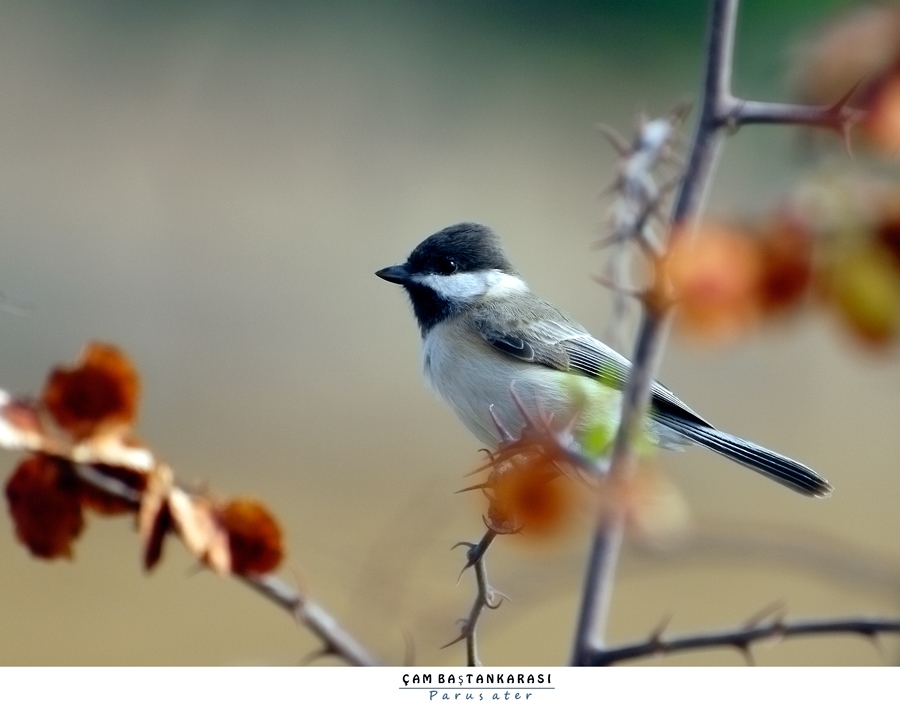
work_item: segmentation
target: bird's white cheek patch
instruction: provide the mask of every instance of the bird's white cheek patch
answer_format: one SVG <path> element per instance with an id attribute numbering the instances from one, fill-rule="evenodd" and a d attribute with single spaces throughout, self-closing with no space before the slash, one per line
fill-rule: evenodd
<path id="1" fill-rule="evenodd" d="M 512 290 L 527 290 L 526 284 L 519 278 L 497 270 L 477 272 L 464 272 L 448 275 L 426 274 L 413 277 L 414 281 L 430 288 L 446 300 L 465 301 L 473 300 L 486 295 L 493 295 Z"/>

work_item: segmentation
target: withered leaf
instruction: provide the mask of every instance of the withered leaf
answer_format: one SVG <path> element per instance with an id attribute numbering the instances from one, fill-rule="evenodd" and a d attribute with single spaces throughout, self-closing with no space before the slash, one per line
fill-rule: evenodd
<path id="1" fill-rule="evenodd" d="M 137 409 L 139 389 L 139 380 L 137 372 L 126 355 L 114 346 L 91 341 L 85 348 L 76 363 L 69 367 L 58 367 L 51 371 L 42 394 L 42 401 L 53 419 L 76 439 L 81 439 L 117 428 L 126 427 L 133 423 Z"/>
<path id="2" fill-rule="evenodd" d="M 768 313 L 773 313 L 786 311 L 799 302 L 810 289 L 813 272 L 813 239 L 811 234 L 798 225 L 786 220 L 771 223 L 764 231 L 760 243 L 760 252 L 762 268 L 759 296 L 761 306 Z"/>
<path id="3" fill-rule="evenodd" d="M 173 525 L 190 553 L 219 574 L 228 574 L 231 570 L 231 558 L 227 533 L 217 519 L 215 507 L 211 499 L 204 496 L 193 496 L 175 486 L 169 493 L 167 502 Z"/>
<path id="4" fill-rule="evenodd" d="M 681 330 L 708 340 L 723 340 L 731 338 L 753 326 L 760 314 L 759 291 L 761 272 L 759 251 L 744 233 L 732 227 L 703 223 L 694 239 L 677 233 L 663 262 L 654 297 L 659 300 L 673 299 L 678 305 L 676 323 Z"/>
<path id="5" fill-rule="evenodd" d="M 44 430 L 42 426 L 41 419 L 34 401 L 14 398 L 4 391 L 0 390 L 0 446 L 9 450 L 36 450 L 41 449 L 44 443 Z"/>
<path id="6" fill-rule="evenodd" d="M 43 455 L 34 455 L 21 462 L 6 484 L 6 495 L 11 515 L 15 524 L 17 537 L 36 556 L 48 559 L 60 557 L 71 557 L 73 542 L 81 532 L 84 524 L 81 504 L 79 483 L 70 464 L 65 461 Z"/>
<path id="7" fill-rule="evenodd" d="M 283 554 L 281 531 L 273 516 L 260 502 L 251 499 L 239 498 L 226 503 L 218 512 L 218 518 L 227 533 L 229 546 L 231 553 L 231 570 L 238 574 L 264 574 L 272 571 L 280 564 Z"/>
<path id="8" fill-rule="evenodd" d="M 173 485 L 173 477 L 169 466 L 161 465 L 149 474 L 146 487 L 142 495 L 141 503 L 138 515 L 138 532 L 144 547 L 144 567 L 148 570 L 153 568 L 161 558 L 164 539 L 172 527 L 172 519 L 168 504 L 168 497 Z"/>

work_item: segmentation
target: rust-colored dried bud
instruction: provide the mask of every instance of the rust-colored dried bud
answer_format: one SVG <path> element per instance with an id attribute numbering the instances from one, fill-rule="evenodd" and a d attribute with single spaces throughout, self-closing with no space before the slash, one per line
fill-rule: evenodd
<path id="1" fill-rule="evenodd" d="M 254 499 L 238 498 L 230 501 L 217 511 L 217 518 L 227 534 L 231 557 L 231 569 L 235 574 L 265 574 L 277 568 L 283 557 L 282 537 L 280 527 L 266 507 Z"/>
<path id="2" fill-rule="evenodd" d="M 797 225 L 788 221 L 780 221 L 773 224 L 763 232 L 759 242 L 761 267 L 761 275 L 759 287 L 759 303 L 765 313 L 776 313 L 786 311 L 801 301 L 809 290 L 812 278 L 813 239 L 811 234 Z"/>
<path id="3" fill-rule="evenodd" d="M 709 340 L 725 340 L 744 332 L 757 322 L 760 312 L 759 292 L 761 277 L 761 263 L 759 249 L 751 239 L 742 232 L 727 226 L 703 223 L 694 237 L 687 237 L 685 233 L 676 233 L 661 266 L 654 287 L 659 298 L 670 297 L 677 305 L 676 324 L 684 332 Z"/>
<path id="4" fill-rule="evenodd" d="M 885 155 L 895 157 L 900 153 L 900 62 L 887 73 L 879 78 L 867 92 L 863 105 L 864 116 L 860 124 L 861 133 L 874 148 Z"/>
<path id="5" fill-rule="evenodd" d="M 77 362 L 72 367 L 57 367 L 51 373 L 43 390 L 42 401 L 53 419 L 76 439 L 83 439 L 93 435 L 128 426 L 135 420 L 139 390 L 138 374 L 128 358 L 114 346 L 93 342 L 87 345 Z"/>
<path id="6" fill-rule="evenodd" d="M 894 207 L 884 214 L 881 220 L 877 223 L 876 230 L 876 238 L 878 242 L 886 251 L 890 253 L 896 266 L 900 269 L 900 209 L 899 204 L 894 204 Z"/>
<path id="7" fill-rule="evenodd" d="M 21 462 L 6 484 L 6 495 L 11 515 L 15 524 L 17 537 L 35 556 L 47 559 L 72 556 L 72 544 L 82 531 L 84 523 L 81 504 L 79 483 L 70 464 L 65 461 L 43 455 L 34 455 Z"/>
<path id="8" fill-rule="evenodd" d="M 604 488 L 601 498 L 623 513 L 632 536 L 642 542 L 662 548 L 684 537 L 689 523 L 689 509 L 677 488 L 659 469 L 641 463 L 626 476 L 613 480 L 612 485 Z"/>
<path id="9" fill-rule="evenodd" d="M 489 519 L 492 526 L 502 528 L 497 532 L 520 532 L 527 536 L 545 536 L 557 533 L 567 525 L 569 519 L 573 516 L 578 499 L 574 483 L 562 474 L 559 468 L 542 453 L 534 453 L 516 457 L 503 468 L 493 473 L 489 482 L 490 506 Z"/>
<path id="10" fill-rule="evenodd" d="M 884 4 L 855 8 L 836 17 L 800 48 L 794 74 L 801 102 L 817 104 L 831 103 L 845 95 L 849 89 L 860 81 L 867 81 L 886 72 L 896 60 L 900 51 L 900 10 L 896 5 Z"/>

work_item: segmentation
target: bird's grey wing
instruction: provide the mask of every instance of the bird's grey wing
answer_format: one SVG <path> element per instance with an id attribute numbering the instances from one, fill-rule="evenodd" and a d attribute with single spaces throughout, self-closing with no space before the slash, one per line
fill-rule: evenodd
<path id="1" fill-rule="evenodd" d="M 496 308 L 474 315 L 475 327 L 485 341 L 499 351 L 526 362 L 540 364 L 560 371 L 580 374 L 617 389 L 625 387 L 632 366 L 627 359 L 591 336 L 586 330 L 549 304 L 541 301 L 536 305 Z M 693 441 L 806 495 L 825 496 L 832 492 L 829 483 L 808 467 L 768 449 L 718 430 L 695 413 L 669 390 L 657 382 L 652 383 L 651 414 L 659 423 Z"/>
<path id="2" fill-rule="evenodd" d="M 512 307 L 507 315 L 496 307 L 474 315 L 474 324 L 481 337 L 494 348 L 517 359 L 592 378 L 612 388 L 624 389 L 632 366 L 626 358 L 593 337 L 577 323 L 548 303 L 540 301 L 547 310 L 536 309 L 533 303 L 528 309 L 529 315 L 515 318 L 516 308 Z M 706 427 L 713 427 L 693 411 L 662 384 L 654 381 L 652 386 L 651 411 L 654 415 L 673 416 Z"/>

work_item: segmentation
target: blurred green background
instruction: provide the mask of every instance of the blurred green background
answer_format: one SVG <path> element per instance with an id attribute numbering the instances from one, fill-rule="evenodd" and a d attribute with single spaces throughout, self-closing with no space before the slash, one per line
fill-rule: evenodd
<path id="1" fill-rule="evenodd" d="M 598 195 L 614 173 L 615 155 L 593 126 L 601 120 L 629 134 L 641 110 L 657 115 L 696 91 L 706 3 L 650 0 L 582 2 L 83 2 L 4 0 L 0 5 L 0 290 L 31 314 L 0 313 L 0 388 L 36 394 L 50 366 L 73 358 L 89 338 L 116 342 L 133 357 L 145 382 L 139 432 L 184 480 L 203 480 L 219 492 L 257 495 L 280 516 L 290 548 L 284 578 L 298 581 L 389 663 L 401 664 L 408 631 L 418 664 L 464 663 L 462 645 L 443 650 L 472 601 L 472 578 L 456 581 L 464 556 L 448 548 L 483 532 L 478 499 L 453 495 L 479 460 L 478 445 L 420 382 L 417 331 L 401 292 L 374 277 L 375 269 L 401 261 L 425 235 L 459 220 L 481 220 L 497 229 L 534 290 L 564 307 L 599 335 L 609 321 L 609 294 L 590 280 L 603 261 L 589 246 L 601 234 L 606 203 Z M 665 360 L 662 379 L 706 418 L 817 467 L 836 487 L 828 501 L 807 500 L 699 449 L 661 459 L 693 510 L 694 540 L 669 553 L 627 547 L 612 603 L 611 639 L 643 637 L 669 615 L 673 631 L 739 623 L 777 600 L 797 616 L 899 612 L 900 592 L 898 533 L 900 376 L 895 352 L 873 357 L 848 340 L 830 320 L 814 316 L 716 351 L 673 341 Z M 145 577 L 130 521 L 92 517 L 71 562 L 38 562 L 16 543 L 8 517 L 0 534 L 0 663 L 61 665 L 298 664 L 317 642 L 277 609 L 234 581 L 199 573 L 174 541 L 156 572 Z M 513 600 L 482 621 L 482 655 L 486 664 L 564 664 L 568 657 L 587 541 L 577 536 L 536 549 L 515 538 L 499 540 L 490 557 L 491 582 Z M 749 214 L 771 208 L 794 182 L 815 167 L 791 129 L 749 128 L 729 140 L 710 202 L 713 212 Z M 791 46 L 841 2 L 747 0 L 739 21 L 736 90 L 760 99 L 784 99 Z M 863 639 L 844 637 L 757 647 L 761 664 L 880 664 L 884 659 Z M 717 651 L 651 661 L 667 664 L 741 664 L 740 653 Z M 885 658 L 895 659 L 897 641 L 885 639 Z M 2 470 L 7 476 L 18 460 L 6 452 Z"/>

